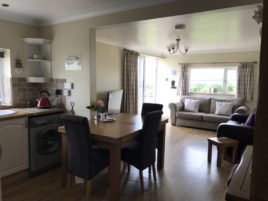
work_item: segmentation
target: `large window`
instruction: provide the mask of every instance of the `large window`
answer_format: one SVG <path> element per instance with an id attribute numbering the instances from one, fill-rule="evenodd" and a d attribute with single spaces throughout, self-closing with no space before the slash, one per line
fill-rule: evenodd
<path id="1" fill-rule="evenodd" d="M 8 50 L 4 50 L 0 48 L 0 105 L 11 105 L 11 86 L 10 79 L 11 75 L 10 58 L 10 51 Z"/>
<path id="2" fill-rule="evenodd" d="M 138 111 L 141 111 L 142 104 L 145 102 L 148 103 L 155 103 L 156 101 L 157 80 L 157 72 L 158 62 L 157 58 L 148 56 L 140 56 L 138 62 L 138 88 L 139 86 L 138 94 Z"/>
<path id="3" fill-rule="evenodd" d="M 234 95 L 236 94 L 237 72 L 237 67 L 233 66 L 231 67 L 191 67 L 189 71 L 190 75 L 189 76 L 189 92 L 192 93 L 219 94 L 229 94 Z"/>

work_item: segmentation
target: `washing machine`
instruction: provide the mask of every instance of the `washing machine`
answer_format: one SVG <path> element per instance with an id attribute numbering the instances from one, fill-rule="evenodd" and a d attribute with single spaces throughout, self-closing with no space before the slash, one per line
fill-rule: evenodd
<path id="1" fill-rule="evenodd" d="M 51 115 L 46 115 L 30 117 L 28 121 L 29 145 L 29 175 L 32 176 L 38 175 L 47 171 L 51 169 L 59 166 L 61 161 L 61 136 L 58 132 L 58 127 L 63 124 L 61 117 L 62 114 L 49 114 Z"/>

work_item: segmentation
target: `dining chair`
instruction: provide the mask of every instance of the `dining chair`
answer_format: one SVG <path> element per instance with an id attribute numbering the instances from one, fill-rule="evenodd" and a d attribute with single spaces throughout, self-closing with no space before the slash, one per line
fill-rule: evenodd
<path id="1" fill-rule="evenodd" d="M 149 112 L 151 112 L 159 110 L 161 110 L 162 112 L 163 106 L 162 104 L 152 103 L 143 103 L 141 112 L 141 116 L 143 116 Z M 149 175 L 151 175 L 151 167 L 149 167 Z M 156 136 L 156 142 L 157 140 L 156 147 L 158 147 L 158 141 Z M 128 171 L 130 170 L 130 166 L 128 164 Z"/>
<path id="2" fill-rule="evenodd" d="M 156 181 L 155 158 L 156 139 L 156 135 L 163 112 L 161 111 L 153 111 L 155 112 L 150 112 L 145 115 L 144 118 L 143 126 L 141 130 L 141 134 L 139 136 L 138 141 L 122 149 L 122 154 L 121 159 L 125 162 L 135 167 L 139 170 L 140 182 L 142 192 L 144 191 L 143 172 L 143 170 L 147 168 L 152 167 L 153 171 L 153 175 L 154 181 Z"/>
<path id="3" fill-rule="evenodd" d="M 142 117 L 143 116 L 149 112 L 157 111 L 158 110 L 162 111 L 163 107 L 163 106 L 162 104 L 152 103 L 143 103 L 141 113 Z"/>
<path id="4" fill-rule="evenodd" d="M 61 120 L 63 120 L 67 138 L 67 169 L 68 173 L 67 178 L 67 191 L 70 192 L 72 180 L 74 176 L 80 177 L 86 181 L 86 197 L 88 201 L 90 198 L 91 181 L 95 176 L 109 165 L 109 154 L 108 150 L 105 150 L 92 145 L 91 135 L 88 120 L 86 117 L 77 116 L 73 115 L 63 115 Z"/>

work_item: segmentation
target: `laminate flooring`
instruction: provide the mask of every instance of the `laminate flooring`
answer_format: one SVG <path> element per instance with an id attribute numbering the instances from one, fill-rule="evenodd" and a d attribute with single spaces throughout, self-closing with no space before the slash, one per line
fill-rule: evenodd
<path id="1" fill-rule="evenodd" d="M 212 137 L 216 135 L 215 131 L 211 131 L 173 126 L 167 124 L 166 141 L 165 166 L 164 170 L 157 172 L 157 181 L 153 182 L 152 174 L 150 177 L 147 170 L 144 171 L 144 193 L 141 193 L 140 187 L 138 170 L 131 166 L 130 174 L 125 171 L 121 171 L 121 200 L 126 201 L 224 201 L 227 179 L 233 164 L 224 161 L 221 168 L 217 168 L 216 163 L 216 149 L 213 145 L 213 155 L 211 164 L 207 163 L 207 138 Z M 11 176 L 2 179 L 3 201 L 81 201 L 85 200 L 85 184 L 74 184 L 72 188 L 71 193 L 67 195 L 65 189 L 61 187 L 61 170 L 58 168 L 38 176 L 34 177 L 27 177 L 27 171 Z M 92 182 L 92 201 L 104 201 L 108 200 L 108 170 L 103 170 Z"/>

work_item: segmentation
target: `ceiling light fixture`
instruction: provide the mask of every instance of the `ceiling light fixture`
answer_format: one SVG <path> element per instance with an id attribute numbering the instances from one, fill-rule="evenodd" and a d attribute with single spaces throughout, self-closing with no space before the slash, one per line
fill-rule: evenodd
<path id="1" fill-rule="evenodd" d="M 167 48 L 169 53 L 172 54 L 180 53 L 181 55 L 185 55 L 187 54 L 189 49 L 187 48 L 181 47 L 180 43 L 181 39 L 179 38 L 177 38 L 175 43 L 170 44 Z M 185 25 L 183 24 L 179 24 L 175 26 L 175 29 L 184 29 L 185 27 Z"/>
<path id="2" fill-rule="evenodd" d="M 2 3 L 2 7 L 9 7 L 10 5 L 6 3 Z"/>

